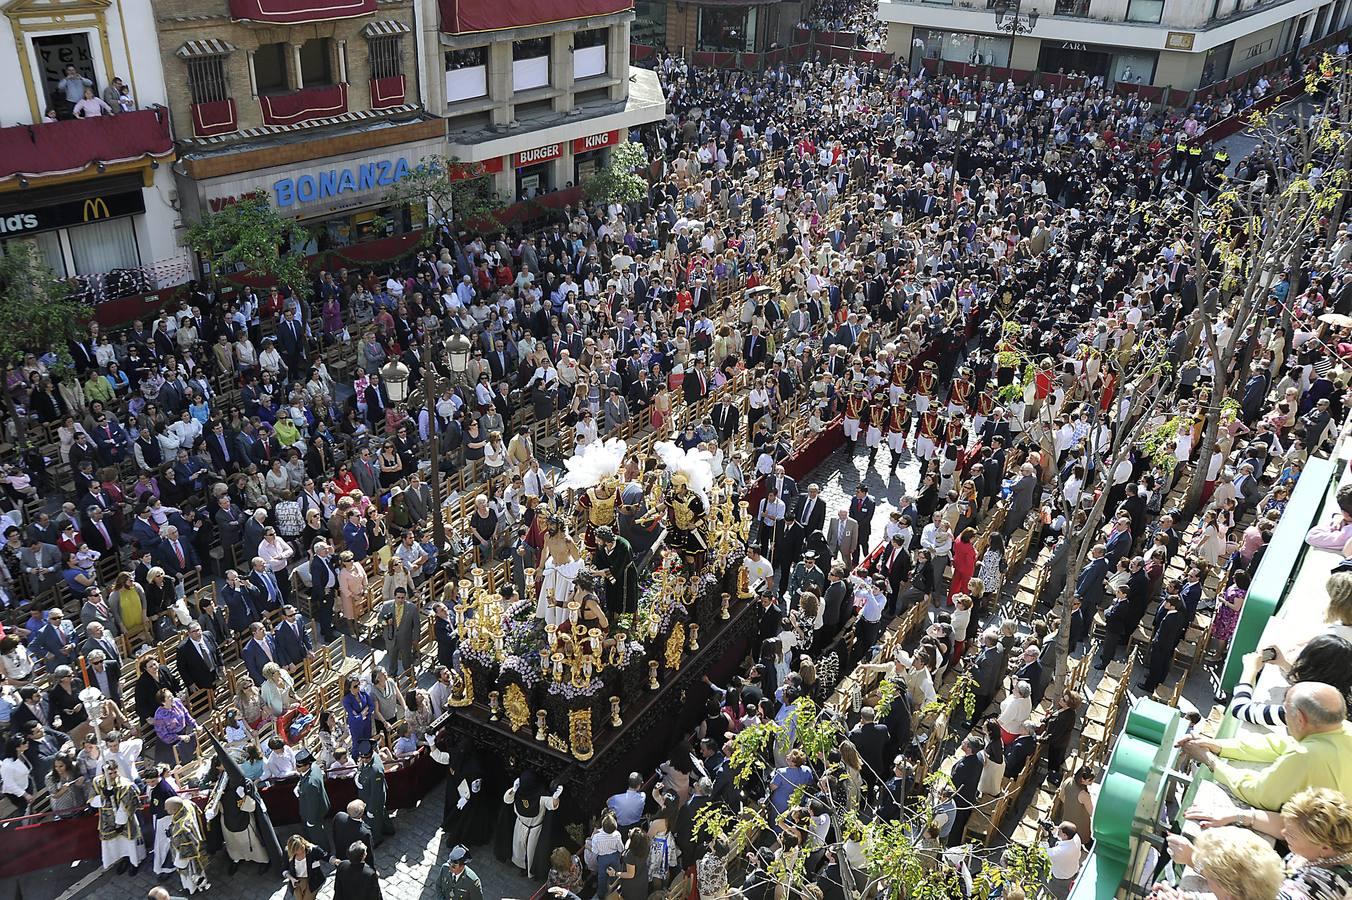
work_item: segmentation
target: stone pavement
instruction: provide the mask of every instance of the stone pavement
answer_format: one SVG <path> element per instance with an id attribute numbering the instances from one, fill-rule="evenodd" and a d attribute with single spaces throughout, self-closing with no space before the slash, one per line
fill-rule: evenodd
<path id="1" fill-rule="evenodd" d="M 443 806 L 444 785 L 436 786 L 417 809 L 397 811 L 395 821 L 398 832 L 388 838 L 375 850 L 384 900 L 432 900 L 436 897 L 435 877 L 447 854 L 439 824 Z M 106 873 L 76 892 L 63 894 L 96 868 L 89 862 L 78 867 L 55 867 L 24 876 L 22 886 L 25 900 L 49 900 L 60 896 L 93 900 L 142 900 L 157 881 L 146 863 L 134 878 Z M 290 895 L 275 872 L 260 874 L 256 865 L 246 864 L 233 876 L 228 876 L 228 860 L 222 852 L 214 857 L 207 871 L 213 888 L 201 896 L 210 900 L 283 900 Z M 498 862 L 492 854 L 491 842 L 475 849 L 471 867 L 481 878 L 485 900 L 528 900 L 540 886 L 522 877 L 512 865 Z M 183 895 L 177 875 L 163 884 L 175 898 Z M 14 894 L 13 879 L 0 881 L 0 896 L 8 897 Z M 332 877 L 319 893 L 320 900 L 331 900 L 333 894 Z M 279 836 L 283 844 L 296 827 L 283 829 Z"/>
<path id="2" fill-rule="evenodd" d="M 834 518 L 837 509 L 848 506 L 853 497 L 856 486 L 863 480 L 876 504 L 869 542 L 875 546 L 880 542 L 890 512 L 899 505 L 903 495 L 917 491 L 920 478 L 920 465 L 913 456 L 908 455 L 896 472 L 889 471 L 890 455 L 885 447 L 879 449 L 878 456 L 873 465 L 869 466 L 868 451 L 862 444 L 852 457 L 845 447 L 834 453 L 798 484 L 801 496 L 814 481 L 820 488 L 820 494 L 827 504 L 827 522 Z M 916 529 L 923 526 L 915 523 Z"/>

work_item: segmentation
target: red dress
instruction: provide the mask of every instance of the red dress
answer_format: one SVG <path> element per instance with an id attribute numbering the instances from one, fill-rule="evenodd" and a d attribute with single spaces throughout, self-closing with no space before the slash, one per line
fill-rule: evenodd
<path id="1" fill-rule="evenodd" d="M 971 543 L 955 539 L 952 548 L 952 558 L 953 576 L 950 582 L 948 598 L 950 605 L 955 595 L 967 592 L 969 582 L 975 572 L 976 558 L 975 548 Z"/>

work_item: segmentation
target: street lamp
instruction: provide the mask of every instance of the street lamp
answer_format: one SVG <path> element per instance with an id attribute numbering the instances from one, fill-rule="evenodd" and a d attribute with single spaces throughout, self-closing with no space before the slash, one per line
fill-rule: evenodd
<path id="1" fill-rule="evenodd" d="M 995 15 L 997 29 L 1012 35 L 1030 34 L 1036 26 L 1040 14 L 1036 9 L 1031 10 L 1025 15 L 1021 15 L 1021 0 L 995 0 L 991 7 Z"/>
<path id="2" fill-rule="evenodd" d="M 444 345 L 448 355 L 448 363 L 456 385 L 464 384 L 472 343 L 469 338 L 462 334 L 457 333 L 446 339 Z"/>
<path id="3" fill-rule="evenodd" d="M 976 123 L 979 108 L 975 101 L 968 101 L 963 108 L 963 120 L 966 126 L 970 128 Z"/>

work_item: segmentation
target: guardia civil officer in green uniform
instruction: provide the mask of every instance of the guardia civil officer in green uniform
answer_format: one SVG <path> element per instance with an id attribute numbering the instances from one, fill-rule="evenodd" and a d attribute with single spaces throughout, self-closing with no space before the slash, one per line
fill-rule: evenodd
<path id="1" fill-rule="evenodd" d="M 469 851 L 462 845 L 458 845 L 450 850 L 447 862 L 441 867 L 436 884 L 439 900 L 483 900 L 481 881 L 475 872 L 465 864 L 472 859 Z"/>
<path id="2" fill-rule="evenodd" d="M 298 802 L 302 833 L 309 842 L 327 852 L 331 851 L 325 820 L 329 811 L 329 800 L 325 785 L 322 766 L 316 765 L 310 750 L 303 749 L 297 754 L 296 763 L 300 778 L 295 790 Z"/>
<path id="3" fill-rule="evenodd" d="M 382 842 L 384 837 L 395 833 L 395 827 L 390 821 L 387 810 L 387 799 L 386 780 L 383 761 L 379 753 L 375 752 L 371 741 L 362 741 L 357 746 L 358 769 L 355 780 L 358 798 L 366 804 L 365 819 L 377 846 Z"/>

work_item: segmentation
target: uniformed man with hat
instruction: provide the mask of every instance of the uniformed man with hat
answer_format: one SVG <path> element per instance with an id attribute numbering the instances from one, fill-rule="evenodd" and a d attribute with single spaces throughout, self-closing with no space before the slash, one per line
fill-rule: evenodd
<path id="1" fill-rule="evenodd" d="M 861 422 L 867 402 L 864 392 L 864 384 L 862 380 L 854 382 L 850 396 L 846 398 L 843 420 L 843 431 L 851 456 L 859 439 Z"/>
<path id="2" fill-rule="evenodd" d="M 479 876 L 465 864 L 473 858 L 463 845 L 457 845 L 451 849 L 447 861 L 441 868 L 436 881 L 437 894 L 440 900 L 483 900 L 482 886 Z"/>
<path id="3" fill-rule="evenodd" d="M 933 360 L 926 360 L 922 369 L 917 376 L 917 380 L 915 396 L 915 409 L 917 413 L 923 415 L 929 410 L 933 395 L 937 376 L 936 372 L 937 366 Z"/>

